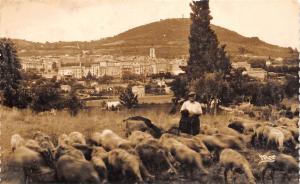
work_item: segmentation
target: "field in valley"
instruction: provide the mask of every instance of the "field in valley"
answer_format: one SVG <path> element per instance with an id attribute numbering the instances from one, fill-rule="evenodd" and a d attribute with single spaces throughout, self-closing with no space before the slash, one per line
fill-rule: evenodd
<path id="1" fill-rule="evenodd" d="M 76 117 L 72 117 L 65 111 L 55 113 L 57 114 L 46 113 L 37 115 L 28 110 L 23 110 L 11 109 L 4 107 L 0 107 L 1 134 L 0 145 L 1 143 L 2 168 L 1 179 L 6 181 L 7 177 L 11 178 L 13 176 L 7 166 L 7 159 L 11 153 L 10 144 L 10 139 L 11 135 L 18 133 L 26 138 L 31 138 L 34 131 L 40 130 L 50 135 L 54 143 L 56 143 L 58 135 L 65 133 L 69 133 L 73 131 L 78 131 L 83 133 L 88 138 L 93 131 L 101 131 L 104 129 L 110 129 L 122 136 L 124 136 L 125 124 L 123 120 L 132 115 L 140 115 L 149 118 L 156 124 L 164 129 L 167 129 L 172 126 L 178 124 L 179 120 L 179 114 L 173 115 L 168 114 L 169 108 L 167 105 L 146 110 L 143 108 L 132 110 L 123 110 L 118 112 L 114 111 L 105 111 L 98 109 L 94 109 L 87 111 L 81 111 Z M 200 183 L 223 183 L 223 179 L 221 173 L 217 173 L 218 164 L 214 164 L 208 167 L 212 176 L 208 177 L 196 176 L 192 180 L 188 180 L 181 176 L 175 176 L 174 178 L 162 179 L 154 183 L 198 183 L 192 181 L 203 181 Z M 205 124 L 209 124 L 215 127 L 226 126 L 234 115 L 224 114 L 215 116 L 204 115 L 201 120 L 202 125 Z M 258 153 L 263 153 L 267 151 L 250 149 L 249 153 L 243 153 L 250 162 L 256 174 L 260 171 L 256 168 L 259 161 Z M 245 183 L 246 181 L 244 177 L 241 174 L 238 178 L 238 183 Z M 296 175 L 293 175 L 289 183 L 298 183 Z M 280 181 L 279 178 L 281 175 L 276 176 L 276 180 Z M 270 178 L 267 177 L 268 180 L 270 184 Z"/>

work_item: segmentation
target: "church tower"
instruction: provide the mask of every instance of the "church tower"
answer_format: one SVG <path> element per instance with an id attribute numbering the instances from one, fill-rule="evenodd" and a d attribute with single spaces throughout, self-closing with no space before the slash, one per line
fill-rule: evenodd
<path id="1" fill-rule="evenodd" d="M 155 52 L 155 48 L 151 47 L 153 48 L 150 48 L 150 58 L 156 58 Z"/>

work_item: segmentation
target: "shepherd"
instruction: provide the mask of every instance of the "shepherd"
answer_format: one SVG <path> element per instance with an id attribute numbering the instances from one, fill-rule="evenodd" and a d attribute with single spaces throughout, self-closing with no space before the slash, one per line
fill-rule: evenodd
<path id="1" fill-rule="evenodd" d="M 179 123 L 179 126 L 180 132 L 193 135 L 196 135 L 200 133 L 200 116 L 202 113 L 202 109 L 200 103 L 196 101 L 196 93 L 192 91 L 188 95 L 188 100 L 184 102 L 182 106 L 180 111 L 181 113 L 181 119 Z"/>

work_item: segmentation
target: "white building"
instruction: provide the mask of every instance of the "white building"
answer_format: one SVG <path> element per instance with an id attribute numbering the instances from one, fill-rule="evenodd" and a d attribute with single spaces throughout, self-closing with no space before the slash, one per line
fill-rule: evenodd
<path id="1" fill-rule="evenodd" d="M 141 97 L 145 96 L 145 86 L 140 85 L 138 86 L 133 86 L 132 88 L 132 92 L 139 97 Z"/>

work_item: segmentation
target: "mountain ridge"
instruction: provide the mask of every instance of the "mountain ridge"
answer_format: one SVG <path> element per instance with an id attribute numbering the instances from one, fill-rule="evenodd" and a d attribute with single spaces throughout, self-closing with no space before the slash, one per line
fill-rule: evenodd
<path id="1" fill-rule="evenodd" d="M 50 42 L 42 43 L 17 39 L 13 39 L 21 56 L 26 55 L 53 55 L 70 54 L 68 55 L 79 54 L 83 50 L 90 50 L 94 54 L 130 55 L 148 55 L 150 46 L 156 48 L 156 53 L 158 57 L 169 58 L 179 57 L 188 55 L 189 43 L 188 45 L 189 30 L 191 22 L 188 18 L 182 18 L 180 19 L 167 19 L 147 24 L 133 28 L 112 37 L 108 37 L 100 40 L 90 41 L 76 41 L 64 42 L 64 41 L 49 43 Z M 282 47 L 265 42 L 256 37 L 245 37 L 234 31 L 215 25 L 211 25 L 211 27 L 216 33 L 220 44 L 226 44 L 226 50 L 230 56 L 233 56 L 244 53 L 259 56 L 281 57 L 283 58 L 292 57 L 294 51 L 290 48 Z"/>

